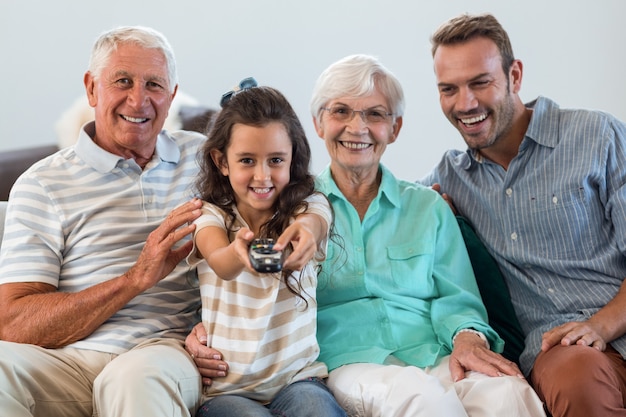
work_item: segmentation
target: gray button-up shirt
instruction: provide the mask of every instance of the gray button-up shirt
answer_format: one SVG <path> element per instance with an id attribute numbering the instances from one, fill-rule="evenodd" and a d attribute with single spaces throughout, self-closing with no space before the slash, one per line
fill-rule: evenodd
<path id="1" fill-rule="evenodd" d="M 507 170 L 471 151 L 449 150 L 431 173 L 419 182 L 426 184 L 440 183 L 442 191 L 450 195 L 460 213 L 468 218 L 500 266 L 507 282 L 517 314 L 526 336 L 526 348 L 520 358 L 522 370 L 528 375 L 540 350 L 542 333 L 568 321 L 584 321 L 609 302 L 617 293 L 626 275 L 626 138 L 626 125 L 609 114 L 597 111 L 561 109 L 549 99 L 540 97 L 526 106 L 534 108 L 531 121 L 518 153 Z M 610 342 L 622 355 L 626 355 L 626 336 Z"/>

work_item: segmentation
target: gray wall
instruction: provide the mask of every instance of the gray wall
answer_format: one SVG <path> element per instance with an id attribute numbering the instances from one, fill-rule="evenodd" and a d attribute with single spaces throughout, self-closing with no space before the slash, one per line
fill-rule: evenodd
<path id="1" fill-rule="evenodd" d="M 180 76 L 180 89 L 207 105 L 216 106 L 222 93 L 246 76 L 255 76 L 260 83 L 278 88 L 291 100 L 306 129 L 313 148 L 313 170 L 317 172 L 329 162 L 322 142 L 315 134 L 308 110 L 309 97 L 317 76 L 330 63 L 348 54 L 366 53 L 378 56 L 402 81 L 407 98 L 407 107 L 403 129 L 397 142 L 388 148 L 383 160 L 400 178 L 413 179 L 426 173 L 447 148 L 463 147 L 462 140 L 440 112 L 429 50 L 429 35 L 444 20 L 462 12 L 493 12 L 508 30 L 517 57 L 523 61 L 525 70 L 521 97 L 528 102 L 540 94 L 551 97 L 564 107 L 581 107 L 602 109 L 626 120 L 626 83 L 624 79 L 626 52 L 624 48 L 626 4 L 623 0 L 531 0 L 512 2 L 500 0 L 448 0 L 436 1 L 414 0 L 243 0 L 221 1 L 205 0 L 149 1 L 111 0 L 94 2 L 83 0 L 3 0 L 0 4 L 0 79 L 3 87 L 0 96 L 0 151 L 56 142 L 54 125 L 65 109 L 83 94 L 82 80 L 93 41 L 101 31 L 124 23 L 154 26 L 169 38 L 177 54 Z"/>

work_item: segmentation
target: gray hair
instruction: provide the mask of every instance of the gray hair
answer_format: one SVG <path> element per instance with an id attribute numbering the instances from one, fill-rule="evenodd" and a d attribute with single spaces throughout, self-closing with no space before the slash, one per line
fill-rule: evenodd
<path id="1" fill-rule="evenodd" d="M 165 36 L 159 32 L 151 28 L 139 26 L 122 26 L 103 32 L 98 38 L 94 44 L 91 55 L 88 68 L 94 77 L 99 77 L 103 68 L 106 66 L 111 55 L 117 48 L 119 44 L 130 43 L 149 49 L 155 49 L 162 52 L 166 60 L 170 86 L 170 91 L 173 92 L 178 82 L 176 63 L 173 50 Z"/>
<path id="2" fill-rule="evenodd" d="M 393 73 L 385 67 L 373 56 L 358 54 L 345 57 L 330 65 L 319 77 L 314 88 L 310 106 L 311 115 L 319 121 L 321 110 L 329 101 L 342 97 L 364 97 L 370 95 L 377 88 L 386 98 L 391 111 L 395 117 L 403 116 L 405 104 L 404 94 L 400 83 Z"/>

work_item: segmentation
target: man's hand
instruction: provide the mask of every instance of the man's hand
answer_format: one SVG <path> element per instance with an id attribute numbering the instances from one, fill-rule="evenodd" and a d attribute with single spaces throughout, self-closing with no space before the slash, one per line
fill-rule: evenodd
<path id="1" fill-rule="evenodd" d="M 434 184 L 433 184 L 431 188 L 439 193 L 442 197 L 448 204 L 451 209 L 455 215 L 459 215 L 453 203 L 452 199 L 449 195 L 445 193 L 441 193 L 441 189 L 440 184 L 436 183 Z"/>
<path id="2" fill-rule="evenodd" d="M 568 322 L 554 328 L 544 333 L 542 337 L 542 351 L 546 351 L 558 344 L 565 346 L 574 345 L 573 344 L 593 347 L 601 351 L 605 350 L 608 343 L 626 334 L 626 317 L 623 313 L 626 308 L 626 279 L 624 279 L 617 294 L 602 308 L 595 313 L 592 317 L 585 321 L 579 322 Z"/>
<path id="3" fill-rule="evenodd" d="M 198 323 L 192 330 L 185 340 L 185 348 L 194 361 L 202 377 L 203 385 L 210 386 L 214 378 L 222 377 L 226 376 L 228 369 L 228 364 L 222 360 L 222 354 L 216 350 L 206 346 L 207 340 L 207 336 L 206 331 L 202 323 Z"/>
<path id="4" fill-rule="evenodd" d="M 193 199 L 172 211 L 166 218 L 148 237 L 145 245 L 136 263 L 124 276 L 137 288 L 139 293 L 153 286 L 159 281 L 168 275 L 176 266 L 183 259 L 188 255 L 193 246 L 192 240 L 187 242 L 179 248 L 173 249 L 177 243 L 195 230 L 195 226 L 192 222 L 200 216 L 202 203 L 199 199 Z"/>
<path id="5" fill-rule="evenodd" d="M 544 333 L 542 337 L 541 351 L 546 351 L 558 344 L 565 346 L 574 345 L 574 344 L 592 347 L 604 352 L 608 343 L 602 335 L 598 326 L 595 325 L 591 318 L 590 320 L 583 322 L 569 322 L 554 328 Z"/>
<path id="6" fill-rule="evenodd" d="M 517 365 L 498 354 L 487 349 L 484 342 L 478 335 L 470 333 L 462 333 L 457 335 L 454 342 L 454 347 L 450 359 L 449 366 L 452 378 L 455 382 L 465 378 L 465 372 L 470 371 L 477 371 L 489 376 L 500 376 L 509 375 L 524 378 Z"/>

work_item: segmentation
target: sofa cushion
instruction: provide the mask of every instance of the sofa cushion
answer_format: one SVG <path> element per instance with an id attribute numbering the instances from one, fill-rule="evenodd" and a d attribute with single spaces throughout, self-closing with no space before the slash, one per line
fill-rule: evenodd
<path id="1" fill-rule="evenodd" d="M 458 221 L 468 252 L 482 299 L 488 313 L 489 323 L 505 342 L 503 356 L 508 359 L 519 364 L 519 357 L 524 348 L 524 335 L 514 310 L 507 285 L 496 262 L 489 253 L 469 222 L 464 217 L 456 216 Z"/>

